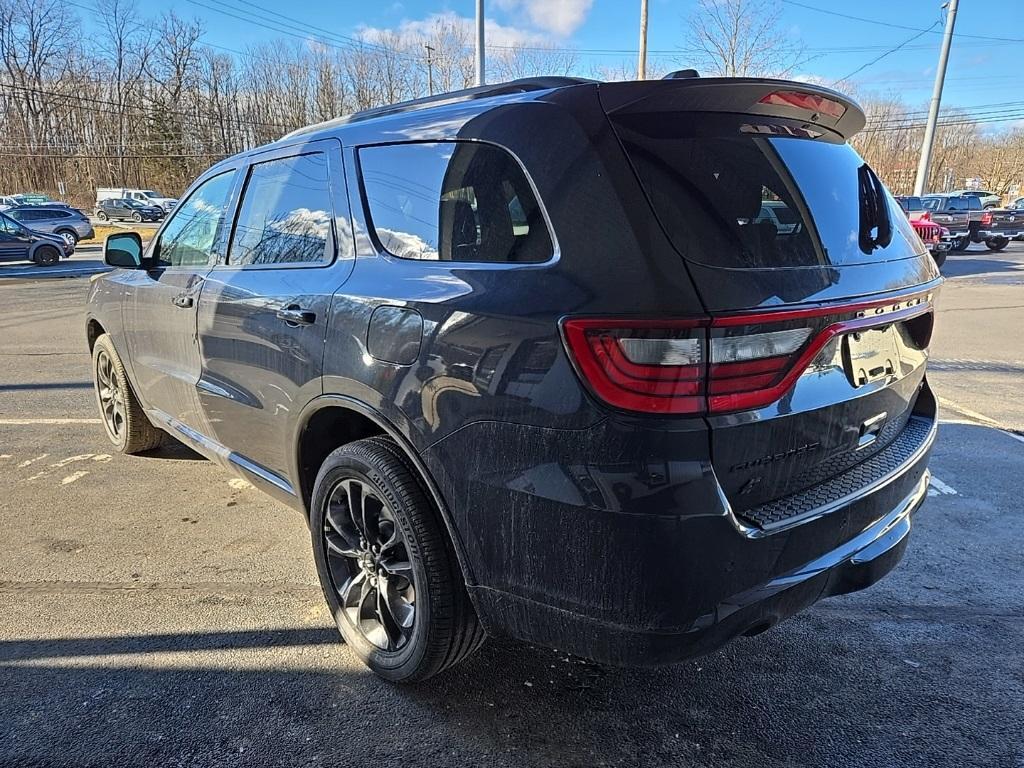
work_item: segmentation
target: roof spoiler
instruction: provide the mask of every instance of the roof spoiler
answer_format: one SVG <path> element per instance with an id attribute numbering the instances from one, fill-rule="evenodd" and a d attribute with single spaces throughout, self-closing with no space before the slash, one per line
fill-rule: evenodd
<path id="1" fill-rule="evenodd" d="M 795 81 L 747 78 L 705 78 L 686 76 L 662 80 L 601 83 L 599 89 L 602 105 L 608 116 L 655 112 L 719 112 L 769 116 L 799 120 L 809 125 L 826 128 L 848 139 L 864 127 L 866 120 L 863 110 L 854 100 L 835 91 L 821 86 Z"/>

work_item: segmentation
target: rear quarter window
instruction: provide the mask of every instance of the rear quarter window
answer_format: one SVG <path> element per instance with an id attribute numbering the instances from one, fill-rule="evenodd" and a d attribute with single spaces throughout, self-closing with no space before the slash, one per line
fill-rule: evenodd
<path id="1" fill-rule="evenodd" d="M 380 145 L 360 148 L 358 154 L 364 197 L 374 235 L 382 248 L 400 259 L 486 263 L 535 263 L 547 261 L 553 254 L 552 241 L 538 201 L 518 161 L 508 151 L 490 144 L 466 141 Z"/>

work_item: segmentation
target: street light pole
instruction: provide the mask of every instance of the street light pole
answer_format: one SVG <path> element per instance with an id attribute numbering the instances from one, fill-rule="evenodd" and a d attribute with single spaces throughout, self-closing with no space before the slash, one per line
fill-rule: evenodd
<path id="1" fill-rule="evenodd" d="M 432 65 L 432 55 L 434 48 L 428 44 L 423 44 L 426 51 L 426 57 L 428 80 L 428 94 L 432 96 L 434 92 L 433 88 Z"/>
<path id="2" fill-rule="evenodd" d="M 476 0 L 476 62 L 475 85 L 480 86 L 485 85 L 485 48 L 484 25 L 484 0 Z"/>
<path id="3" fill-rule="evenodd" d="M 648 18 L 648 0 L 641 0 L 639 54 L 637 72 L 637 80 L 646 80 L 647 40 Z"/>
<path id="4" fill-rule="evenodd" d="M 920 196 L 924 194 L 929 175 L 930 165 L 935 133 L 950 49 L 952 40 L 959 0 L 948 0 L 946 23 L 940 53 L 939 62 L 921 152 L 914 188 L 914 196 Z"/>

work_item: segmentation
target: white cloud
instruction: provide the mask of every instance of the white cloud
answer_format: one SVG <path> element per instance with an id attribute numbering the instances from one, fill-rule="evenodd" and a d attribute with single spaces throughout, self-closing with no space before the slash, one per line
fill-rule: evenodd
<path id="1" fill-rule="evenodd" d="M 383 28 L 362 26 L 356 31 L 359 37 L 368 42 L 378 42 L 389 35 L 397 35 L 403 39 L 426 40 L 446 28 L 456 28 L 469 42 L 475 38 L 475 23 L 473 19 L 461 16 L 451 11 L 446 11 L 441 13 L 434 13 L 422 19 L 405 19 L 395 28 Z M 551 41 L 543 34 L 511 26 L 501 24 L 491 19 L 485 19 L 485 37 L 487 46 L 542 45 Z"/>
<path id="2" fill-rule="evenodd" d="M 532 26 L 561 37 L 569 36 L 584 23 L 594 0 L 495 0 L 495 4 L 504 11 L 511 13 L 524 13 Z"/>

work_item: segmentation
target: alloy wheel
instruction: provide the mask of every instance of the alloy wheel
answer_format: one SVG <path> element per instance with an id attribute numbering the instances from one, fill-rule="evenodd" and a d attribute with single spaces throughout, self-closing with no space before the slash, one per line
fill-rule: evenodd
<path id="1" fill-rule="evenodd" d="M 122 436 L 126 421 L 124 396 L 114 372 L 113 362 L 106 352 L 102 351 L 97 356 L 96 365 L 97 389 L 102 413 L 107 429 L 114 438 L 119 440 Z"/>
<path id="2" fill-rule="evenodd" d="M 416 614 L 416 591 L 414 574 L 405 539 L 391 507 L 368 484 L 357 478 L 344 478 L 337 483 L 328 498 L 322 533 L 332 587 L 337 595 L 345 620 L 370 643 L 381 650 L 392 652 L 400 650 L 411 640 Z"/>

